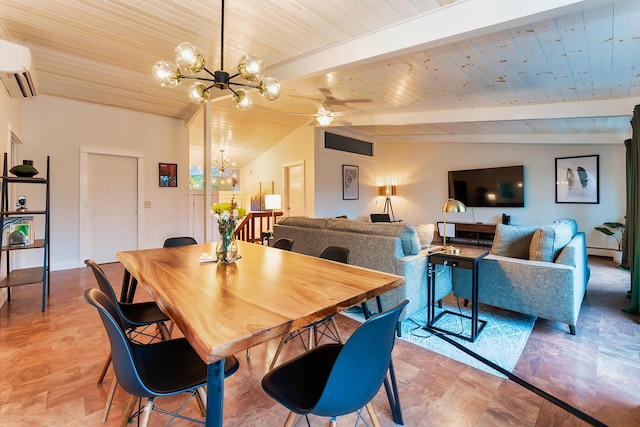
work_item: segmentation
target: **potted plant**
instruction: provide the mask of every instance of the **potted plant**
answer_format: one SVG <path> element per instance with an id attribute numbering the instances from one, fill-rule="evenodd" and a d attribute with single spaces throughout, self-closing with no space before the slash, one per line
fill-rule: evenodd
<path id="1" fill-rule="evenodd" d="M 617 222 L 604 222 L 602 226 L 597 226 L 593 228 L 598 231 L 608 236 L 612 236 L 616 239 L 618 246 L 617 252 L 614 254 L 613 259 L 616 262 L 620 263 L 622 256 L 622 237 L 624 233 L 625 225 L 621 223 Z M 620 236 L 616 235 L 619 231 Z"/>

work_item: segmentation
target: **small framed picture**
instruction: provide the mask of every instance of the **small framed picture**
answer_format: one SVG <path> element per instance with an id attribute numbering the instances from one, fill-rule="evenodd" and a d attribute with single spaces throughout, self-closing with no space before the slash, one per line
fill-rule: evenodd
<path id="1" fill-rule="evenodd" d="M 599 155 L 589 155 L 585 156 L 555 158 L 556 182 L 556 203 L 568 203 L 599 204 Z"/>
<path id="2" fill-rule="evenodd" d="M 177 164 L 171 163 L 159 163 L 159 187 L 177 187 Z"/>
<path id="3" fill-rule="evenodd" d="M 343 200 L 355 200 L 359 199 L 359 171 L 358 166 L 352 165 L 343 165 Z"/>

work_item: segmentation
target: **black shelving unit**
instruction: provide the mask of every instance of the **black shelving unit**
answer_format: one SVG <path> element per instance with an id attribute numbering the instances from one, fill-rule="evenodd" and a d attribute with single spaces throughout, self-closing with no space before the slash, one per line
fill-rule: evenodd
<path id="1" fill-rule="evenodd" d="M 11 287 L 42 282 L 42 311 L 45 311 L 46 296 L 50 293 L 50 188 L 50 178 L 49 155 L 46 161 L 46 178 L 9 176 L 9 171 L 7 161 L 7 152 L 4 156 L 2 182 L 2 194 L 0 206 L 0 222 L 3 226 L 0 233 L 0 261 L 6 255 L 6 277 L 0 281 L 0 288 L 8 288 L 8 296 L 10 301 L 10 291 Z M 43 239 L 34 239 L 28 244 L 9 244 L 4 235 L 4 225 L 10 218 L 34 217 L 34 223 L 37 216 L 44 216 L 45 229 Z M 45 197 L 45 210 L 30 210 L 22 211 L 12 210 L 13 206 L 9 206 L 9 186 L 15 184 L 33 184 L 46 186 Z M 43 250 L 43 261 L 42 266 L 11 270 L 11 252 L 19 250 L 37 250 Z"/>

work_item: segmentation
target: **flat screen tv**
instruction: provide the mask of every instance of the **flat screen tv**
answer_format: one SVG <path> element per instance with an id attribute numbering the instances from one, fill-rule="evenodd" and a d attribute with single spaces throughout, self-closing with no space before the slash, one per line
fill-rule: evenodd
<path id="1" fill-rule="evenodd" d="M 469 207 L 524 207 L 524 176 L 523 165 L 518 166 L 500 167 L 476 169 L 448 171 L 448 181 L 449 197 L 457 199 Z"/>

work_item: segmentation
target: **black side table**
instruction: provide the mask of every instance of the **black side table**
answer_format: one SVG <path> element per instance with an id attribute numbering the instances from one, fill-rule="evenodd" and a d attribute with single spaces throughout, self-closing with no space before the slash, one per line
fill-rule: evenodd
<path id="1" fill-rule="evenodd" d="M 428 270 L 428 293 L 427 326 L 424 328 L 442 332 L 462 338 L 468 341 L 473 342 L 486 324 L 486 321 L 478 319 L 478 261 L 488 254 L 487 249 L 473 248 L 463 248 L 458 254 L 442 252 L 431 253 L 427 256 Z M 435 295 L 436 265 L 440 265 L 449 266 L 453 268 L 460 268 L 467 269 L 472 271 L 472 297 L 471 316 L 468 316 L 448 310 L 444 310 L 436 318 L 434 295 Z M 439 319 L 446 315 L 451 315 L 460 316 L 471 320 L 471 331 L 469 336 L 440 328 L 435 325 Z"/>

